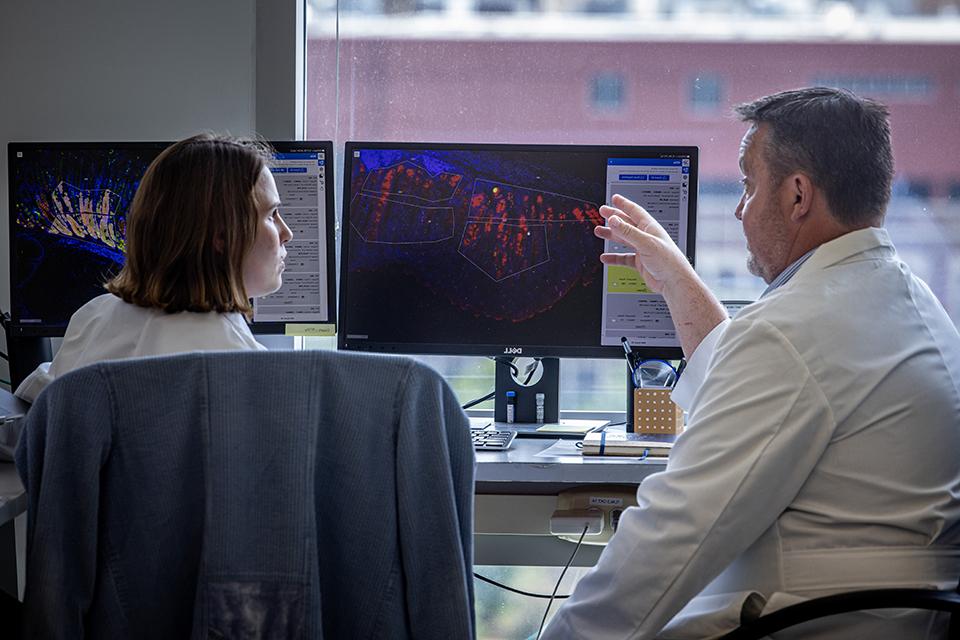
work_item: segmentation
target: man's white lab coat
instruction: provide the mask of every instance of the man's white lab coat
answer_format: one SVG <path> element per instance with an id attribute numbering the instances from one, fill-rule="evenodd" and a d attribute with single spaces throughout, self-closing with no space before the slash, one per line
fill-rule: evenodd
<path id="1" fill-rule="evenodd" d="M 597 566 L 586 575 L 545 631 L 543 638 L 707 638 L 736 627 L 742 618 L 828 592 L 877 587 L 956 585 L 960 568 L 960 335 L 932 293 L 899 259 L 884 229 L 855 231 L 819 247 L 789 282 L 740 312 L 735 319 L 718 327 L 698 348 L 674 396 L 682 406 L 689 400 L 688 428 L 673 450 L 665 472 L 648 477 L 638 490 L 638 507 L 627 510 Z M 835 618 L 776 637 L 896 640 L 937 637 L 944 616 L 916 612 L 880 611 Z"/>

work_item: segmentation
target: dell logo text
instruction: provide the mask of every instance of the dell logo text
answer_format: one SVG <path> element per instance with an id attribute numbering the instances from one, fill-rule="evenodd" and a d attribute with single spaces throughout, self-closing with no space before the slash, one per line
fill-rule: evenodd
<path id="1" fill-rule="evenodd" d="M 504 355 L 518 355 L 522 354 L 522 347 L 506 347 L 503 352 Z"/>

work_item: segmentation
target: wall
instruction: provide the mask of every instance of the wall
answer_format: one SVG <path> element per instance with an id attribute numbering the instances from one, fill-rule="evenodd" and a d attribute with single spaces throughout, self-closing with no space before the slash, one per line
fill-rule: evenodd
<path id="1" fill-rule="evenodd" d="M 180 138 L 204 129 L 244 135 L 257 130 L 266 137 L 289 138 L 296 134 L 296 70 L 302 74 L 302 64 L 296 65 L 298 18 L 302 18 L 302 0 L 86 0 L 82 3 L 56 0 L 40 2 L 0 2 L 0 309 L 9 310 L 9 229 L 6 143 L 13 141 L 167 140 Z M 258 97 L 258 69 L 263 89 Z M 269 62 L 257 66 L 257 55 Z"/>

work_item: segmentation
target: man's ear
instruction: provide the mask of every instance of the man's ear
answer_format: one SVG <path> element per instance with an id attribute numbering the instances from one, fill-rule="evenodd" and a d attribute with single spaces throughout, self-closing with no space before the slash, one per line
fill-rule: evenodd
<path id="1" fill-rule="evenodd" d="M 790 220 L 795 223 L 802 223 L 810 213 L 812 207 L 815 187 L 809 177 L 805 173 L 797 172 L 788 176 L 783 183 L 783 191 L 784 204 L 788 207 Z"/>

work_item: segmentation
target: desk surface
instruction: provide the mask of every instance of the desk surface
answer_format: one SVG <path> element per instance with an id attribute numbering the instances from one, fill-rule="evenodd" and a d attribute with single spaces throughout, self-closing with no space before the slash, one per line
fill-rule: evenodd
<path id="1" fill-rule="evenodd" d="M 520 438 L 506 451 L 477 451 L 476 491 L 478 495 L 478 507 L 484 495 L 497 496 L 497 500 L 526 494 L 532 498 L 543 500 L 571 486 L 601 484 L 622 484 L 637 485 L 644 477 L 663 470 L 665 463 L 661 460 L 640 460 L 632 458 L 585 458 L 573 452 L 573 441 L 560 441 L 552 439 L 526 439 Z M 570 551 L 568 544 L 540 531 L 549 520 L 549 513 L 554 507 L 552 501 L 546 504 L 547 513 L 540 518 L 530 535 L 479 535 L 476 539 L 476 559 L 478 564 L 563 565 Z M 27 498 L 13 463 L 0 463 L 0 526 L 9 522 L 27 509 Z M 583 548 L 576 562 L 577 566 L 591 566 L 601 552 L 599 548 Z M 559 443 L 572 455 L 544 455 L 544 451 Z M 486 518 L 481 507 L 477 524 L 482 525 Z"/>
<path id="2" fill-rule="evenodd" d="M 634 491 L 644 478 L 665 468 L 665 460 L 612 457 L 582 457 L 573 440 L 517 438 L 507 451 L 477 451 L 474 554 L 477 565 L 563 566 L 569 559 L 573 545 L 550 534 L 550 517 L 557 505 L 557 494 L 573 487 L 598 487 L 605 485 L 629 485 L 625 490 Z M 603 547 L 584 545 L 577 554 L 574 566 L 591 566 L 596 562 Z"/>
<path id="3" fill-rule="evenodd" d="M 6 523 L 27 510 L 27 497 L 13 462 L 0 462 L 0 526 Z"/>
<path id="4" fill-rule="evenodd" d="M 573 441 L 537 438 L 517 438 L 509 449 L 504 451 L 476 451 L 477 464 L 476 479 L 478 493 L 529 493 L 550 494 L 572 485 L 607 484 L 639 484 L 643 478 L 664 469 L 666 463 L 661 459 L 640 460 L 635 458 L 583 457 L 573 450 Z M 13 462 L 0 462 L 0 526 L 26 510 L 27 498 Z M 566 449 L 557 450 L 558 443 Z M 553 451 L 544 453 L 548 448 Z"/>
<path id="5" fill-rule="evenodd" d="M 509 449 L 504 451 L 476 451 L 477 464 L 476 479 L 478 493 L 516 493 L 526 485 L 538 485 L 537 493 L 556 493 L 556 485 L 617 484 L 638 484 L 647 476 L 665 469 L 665 459 L 649 459 L 581 456 L 574 446 L 575 441 L 566 440 L 518 437 Z M 529 491 L 520 492 L 534 492 L 534 488 L 528 486 Z"/>

